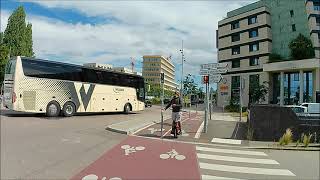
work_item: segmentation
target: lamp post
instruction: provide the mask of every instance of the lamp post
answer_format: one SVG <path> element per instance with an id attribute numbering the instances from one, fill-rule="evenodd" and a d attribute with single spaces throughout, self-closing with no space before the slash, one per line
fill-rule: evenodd
<path id="1" fill-rule="evenodd" d="M 183 39 L 182 41 L 182 49 L 180 49 L 181 57 L 182 68 L 181 77 L 181 87 L 180 91 L 182 104 L 182 107 L 184 103 L 183 94 L 183 81 L 184 69 L 184 65 L 183 67 L 185 59 L 184 55 L 183 44 Z"/>

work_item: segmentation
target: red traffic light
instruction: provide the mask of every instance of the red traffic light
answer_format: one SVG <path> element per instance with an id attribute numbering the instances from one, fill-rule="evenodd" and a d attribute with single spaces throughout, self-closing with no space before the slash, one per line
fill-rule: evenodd
<path id="1" fill-rule="evenodd" d="M 209 83 L 209 76 L 203 76 L 203 83 L 205 84 Z"/>

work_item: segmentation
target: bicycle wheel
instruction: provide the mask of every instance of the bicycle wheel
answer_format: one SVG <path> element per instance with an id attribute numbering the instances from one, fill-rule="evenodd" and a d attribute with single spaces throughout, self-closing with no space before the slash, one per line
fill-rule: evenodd
<path id="1" fill-rule="evenodd" d="M 170 155 L 166 154 L 161 154 L 160 157 L 162 159 L 166 159 L 170 158 Z"/>

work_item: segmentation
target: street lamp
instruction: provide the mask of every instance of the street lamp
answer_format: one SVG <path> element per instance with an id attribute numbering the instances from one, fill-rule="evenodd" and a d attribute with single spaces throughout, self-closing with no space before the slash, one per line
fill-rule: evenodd
<path id="1" fill-rule="evenodd" d="M 180 91 L 182 102 L 182 107 L 183 105 L 183 78 L 184 70 L 183 72 L 184 68 L 183 64 L 184 66 L 184 63 L 185 59 L 186 60 L 184 56 L 183 43 L 183 39 L 182 42 L 182 49 L 180 49 L 181 57 L 182 70 L 181 75 L 181 87 Z"/>

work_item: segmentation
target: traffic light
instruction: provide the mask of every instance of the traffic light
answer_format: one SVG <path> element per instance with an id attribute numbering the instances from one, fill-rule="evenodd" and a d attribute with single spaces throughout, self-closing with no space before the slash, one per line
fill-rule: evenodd
<path id="1" fill-rule="evenodd" d="M 208 84 L 209 82 L 209 76 L 205 75 L 207 76 L 203 76 L 203 84 Z"/>
<path id="2" fill-rule="evenodd" d="M 164 73 L 161 73 L 161 83 L 164 83 Z"/>

